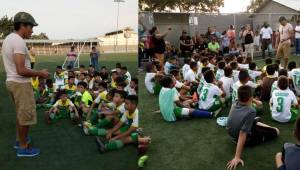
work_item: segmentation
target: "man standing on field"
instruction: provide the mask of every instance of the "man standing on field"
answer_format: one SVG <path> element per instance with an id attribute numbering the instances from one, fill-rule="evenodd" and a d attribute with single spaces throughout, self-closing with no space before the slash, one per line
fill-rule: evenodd
<path id="1" fill-rule="evenodd" d="M 26 43 L 24 40 L 30 38 L 33 31 L 33 27 L 38 25 L 35 21 L 33 17 L 29 14 L 25 12 L 18 12 L 14 17 L 14 31 L 7 36 L 3 42 L 2 49 L 2 56 L 7 78 L 6 79 L 6 86 L 9 92 L 12 97 L 14 104 L 16 108 L 16 142 L 14 147 L 16 150 L 17 156 L 21 157 L 26 156 L 35 156 L 39 154 L 41 150 L 29 146 L 31 139 L 28 135 L 29 127 L 37 123 L 36 107 L 34 98 L 33 89 L 31 83 L 31 77 L 35 77 L 38 76 L 42 78 L 46 78 L 50 75 L 46 69 L 38 71 L 31 70 L 29 52 L 27 48 Z"/>
<path id="2" fill-rule="evenodd" d="M 288 63 L 289 58 L 291 51 L 291 40 L 293 33 L 293 26 L 289 23 L 288 22 L 284 16 L 281 16 L 279 19 L 280 26 L 279 27 L 279 36 L 277 36 L 276 44 L 279 46 L 277 46 L 277 51 L 276 58 L 278 59 L 282 59 L 280 58 L 284 57 L 284 67 L 286 70 Z"/>

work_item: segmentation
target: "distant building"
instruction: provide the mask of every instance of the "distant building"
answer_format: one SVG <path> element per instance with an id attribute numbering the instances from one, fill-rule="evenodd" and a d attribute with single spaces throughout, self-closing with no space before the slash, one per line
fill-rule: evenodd
<path id="1" fill-rule="evenodd" d="M 105 35 L 97 37 L 98 40 L 102 41 L 101 47 L 102 45 L 102 50 L 106 52 L 112 52 L 116 50 L 116 51 L 129 52 L 136 52 L 137 50 L 138 40 L 138 36 L 136 32 L 132 29 L 128 27 L 126 27 L 126 28 L 111 32 L 105 34 Z M 117 44 L 117 48 L 116 46 Z"/>

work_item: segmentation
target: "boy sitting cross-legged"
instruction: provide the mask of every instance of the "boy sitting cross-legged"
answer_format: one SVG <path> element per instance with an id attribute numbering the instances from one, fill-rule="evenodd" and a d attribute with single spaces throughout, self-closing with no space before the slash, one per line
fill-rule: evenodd
<path id="1" fill-rule="evenodd" d="M 99 110 L 95 118 L 95 114 L 92 116 L 90 122 L 89 121 L 84 123 L 83 128 L 85 134 L 90 135 L 101 136 L 106 135 L 106 131 L 105 128 L 110 128 L 116 124 L 125 112 L 125 105 L 124 100 L 126 96 L 126 91 L 116 90 L 115 89 L 113 97 L 113 101 L 114 102 L 105 104 L 106 103 L 101 103 L 99 106 Z M 97 123 L 95 125 L 94 121 L 95 122 Z"/>
<path id="2" fill-rule="evenodd" d="M 294 136 L 296 137 L 297 141 L 297 143 L 295 144 L 289 143 L 285 143 L 282 149 L 282 152 L 277 153 L 275 157 L 275 161 L 277 169 L 280 170 L 298 170 L 300 166 L 300 118 L 298 118 L 294 129 Z"/>
<path id="3" fill-rule="evenodd" d="M 76 104 L 80 111 L 81 117 L 86 117 L 88 112 L 93 101 L 93 99 L 91 95 L 88 90 L 88 86 L 86 82 L 79 82 L 77 85 L 77 92 L 79 92 L 81 96 L 82 97 L 77 98 L 79 101 L 78 100 L 74 103 Z"/>
<path id="4" fill-rule="evenodd" d="M 62 88 L 65 89 L 68 95 L 69 96 L 73 96 L 71 95 L 75 94 L 77 88 L 75 84 L 75 77 L 73 76 L 69 76 L 68 79 L 68 84 L 67 84 Z"/>
<path id="5" fill-rule="evenodd" d="M 167 75 L 162 78 L 160 82 L 162 86 L 162 88 L 159 95 L 159 104 L 160 110 L 164 119 L 169 122 L 171 122 L 175 121 L 179 118 L 190 117 L 205 117 L 209 118 L 212 117 L 212 113 L 207 111 L 202 111 L 190 108 L 185 107 L 181 101 L 179 100 L 179 96 L 178 92 L 175 87 L 175 85 L 176 81 L 174 77 L 170 75 Z"/>
<path id="6" fill-rule="evenodd" d="M 220 98 L 225 96 L 225 94 L 222 86 L 222 82 L 220 82 L 218 83 L 215 78 L 215 76 L 212 70 L 207 70 L 204 74 L 204 78 L 206 82 L 202 88 L 200 93 L 199 96 L 199 109 L 207 110 L 210 112 L 215 112 L 216 115 L 221 109 L 222 105 L 222 103 L 225 101 Z"/>
<path id="7" fill-rule="evenodd" d="M 138 107 L 137 109 L 138 101 L 138 97 L 135 95 L 130 95 L 125 98 L 125 108 L 126 110 L 122 116 L 120 120 L 113 128 L 106 131 L 106 139 L 109 140 L 108 142 L 97 136 L 97 140 L 98 148 L 101 153 L 122 148 L 125 144 L 133 143 L 137 143 L 138 139 L 138 135 L 137 131 L 136 131 L 139 126 L 138 117 Z"/>
<path id="8" fill-rule="evenodd" d="M 56 103 L 52 106 L 48 112 L 45 112 L 45 119 L 48 124 L 49 124 L 54 121 L 56 121 L 59 119 L 70 117 L 75 124 L 79 117 L 76 107 L 70 99 L 68 99 L 68 96 L 66 90 L 61 90 L 57 93 L 60 97 L 60 99 L 56 101 Z"/>
<path id="9" fill-rule="evenodd" d="M 244 162 L 241 158 L 243 150 L 245 146 L 252 146 L 268 141 L 275 139 L 279 135 L 279 131 L 277 128 L 269 126 L 260 122 L 258 117 L 256 117 L 256 112 L 254 108 L 253 110 L 252 103 L 253 98 L 252 95 L 252 91 L 251 87 L 247 85 L 244 85 L 238 88 L 238 101 L 234 102 L 232 106 L 229 114 L 227 126 L 227 130 L 229 135 L 236 144 L 237 142 L 235 155 L 233 159 L 228 162 L 227 167 L 229 169 L 235 169 L 240 163 L 244 166 Z"/>
<path id="10" fill-rule="evenodd" d="M 277 85 L 278 85 L 278 89 L 273 91 L 272 96 L 270 100 L 271 111 L 273 119 L 279 122 L 284 122 L 295 121 L 299 115 L 299 112 L 297 108 L 294 107 L 299 107 L 297 99 L 294 93 L 288 88 L 289 84 L 288 79 L 286 76 L 280 76 Z M 292 106 L 293 104 L 294 108 Z"/>

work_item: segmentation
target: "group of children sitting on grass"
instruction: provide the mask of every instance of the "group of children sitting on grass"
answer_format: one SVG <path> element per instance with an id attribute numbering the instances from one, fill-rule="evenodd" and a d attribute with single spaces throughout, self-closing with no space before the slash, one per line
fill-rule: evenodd
<path id="1" fill-rule="evenodd" d="M 138 88 L 138 78 L 132 78 L 126 67 L 117 62 L 116 69 L 109 71 L 104 65 L 98 73 L 91 64 L 87 70 L 82 64 L 77 72 L 69 67 L 65 70 L 60 66 L 57 66 L 53 78 L 46 79 L 32 78 L 32 84 L 34 89 L 37 107 L 41 107 L 50 108 L 45 113 L 45 119 L 47 123 L 54 123 L 61 119 L 70 118 L 72 123 L 81 127 L 86 135 L 90 135 L 97 136 L 97 140 L 98 148 L 101 153 L 121 148 L 125 145 L 131 143 L 138 144 L 140 151 L 144 152 L 147 148 L 150 142 L 150 137 L 143 135 L 139 129 L 139 123 L 138 118 L 139 114 L 138 107 L 138 98 L 137 94 Z"/>
<path id="2" fill-rule="evenodd" d="M 241 158 L 242 151 L 245 146 L 253 146 L 276 138 L 279 134 L 279 129 L 264 124 L 259 116 L 262 114 L 263 103 L 269 104 L 272 119 L 281 123 L 297 121 L 295 131 L 295 135 L 300 143 L 300 120 L 296 118 L 300 115 L 298 102 L 300 93 L 300 69 L 296 68 L 296 62 L 290 62 L 287 69 L 281 67 L 279 59 L 274 61 L 270 58 L 265 59 L 265 66 L 259 69 L 251 57 L 239 56 L 220 56 L 213 54 L 200 55 L 199 53 L 194 53 L 191 58 L 187 58 L 183 66 L 179 66 L 178 61 L 176 57 L 169 57 L 163 66 L 158 62 L 154 62 L 146 65 L 145 85 L 149 93 L 159 95 L 159 107 L 164 120 L 171 122 L 184 118 L 197 117 L 210 118 L 217 117 L 221 110 L 228 106 L 232 106 L 225 120 L 226 128 L 231 139 L 237 145 L 235 156 L 226 166 L 230 169 L 234 169 L 239 163 L 244 164 Z M 290 154 L 277 154 L 276 161 L 278 168 L 296 168 L 300 166 L 299 161 L 300 145 L 290 144 L 284 144 L 284 152 Z"/>

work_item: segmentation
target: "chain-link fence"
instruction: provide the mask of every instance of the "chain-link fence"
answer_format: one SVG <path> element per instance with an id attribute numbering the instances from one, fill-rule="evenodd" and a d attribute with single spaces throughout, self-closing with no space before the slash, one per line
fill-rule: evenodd
<path id="1" fill-rule="evenodd" d="M 280 16 L 285 16 L 290 23 L 295 27 L 297 19 L 300 19 L 300 13 L 237 13 L 227 14 L 223 13 L 213 14 L 189 13 L 161 13 L 141 12 L 140 16 L 146 27 L 150 28 L 155 25 L 158 29 L 162 31 L 166 30 L 169 25 L 173 29 L 165 39 L 175 46 L 179 46 L 179 38 L 181 34 L 182 30 L 186 30 L 191 36 L 195 35 L 196 30 L 200 34 L 204 34 L 208 31 L 208 27 L 215 27 L 217 32 L 221 33 L 229 29 L 230 24 L 234 26 L 237 36 L 241 29 L 241 28 L 247 24 L 251 25 L 254 31 L 259 31 L 265 22 L 269 24 L 273 31 L 278 30 L 279 26 L 278 20 Z"/>

